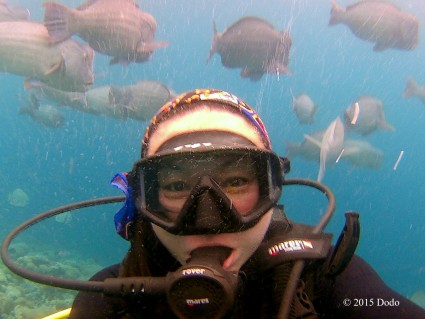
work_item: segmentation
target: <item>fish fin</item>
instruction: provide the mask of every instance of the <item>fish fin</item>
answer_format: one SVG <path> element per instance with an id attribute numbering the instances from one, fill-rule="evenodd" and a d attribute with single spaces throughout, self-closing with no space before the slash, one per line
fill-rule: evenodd
<path id="1" fill-rule="evenodd" d="M 30 107 L 26 106 L 23 106 L 19 108 L 18 113 L 20 115 L 25 114 L 29 114 L 30 116 L 33 112 L 33 111 Z"/>
<path id="2" fill-rule="evenodd" d="M 76 10 L 82 11 L 85 10 L 97 2 L 99 1 L 97 0 L 87 0 L 87 1 L 76 7 Z"/>
<path id="3" fill-rule="evenodd" d="M 290 160 L 291 159 L 299 155 L 299 152 L 300 144 L 288 141 L 286 143 L 286 158 L 287 156 Z"/>
<path id="4" fill-rule="evenodd" d="M 384 51 L 385 50 L 389 48 L 389 47 L 380 43 L 376 43 L 374 47 L 373 46 L 373 51 L 378 52 Z"/>
<path id="5" fill-rule="evenodd" d="M 322 147 L 322 145 L 321 141 L 319 141 L 311 136 L 307 134 L 304 134 L 304 138 L 307 140 L 320 148 Z"/>
<path id="6" fill-rule="evenodd" d="M 24 80 L 23 87 L 25 90 L 29 90 L 35 88 L 42 88 L 47 85 L 46 84 L 40 81 L 29 78 L 27 78 Z"/>
<path id="7" fill-rule="evenodd" d="M 271 63 L 271 64 L 267 66 L 266 71 L 268 73 L 280 74 L 284 74 L 290 76 L 292 75 L 292 73 L 288 67 L 280 63 Z"/>
<path id="8" fill-rule="evenodd" d="M 213 25 L 213 38 L 210 49 L 208 58 L 207 59 L 206 63 L 210 63 L 209 62 L 214 54 L 215 54 L 216 50 L 216 44 L 218 40 L 219 34 L 218 36 L 218 32 L 214 18 L 212 21 Z"/>
<path id="9" fill-rule="evenodd" d="M 138 47 L 137 51 L 140 53 L 149 53 L 154 51 L 159 48 L 167 47 L 168 46 L 168 42 L 166 41 L 157 41 L 153 42 L 144 42 Z"/>
<path id="10" fill-rule="evenodd" d="M 111 65 L 120 64 L 124 66 L 128 66 L 129 62 L 129 61 L 118 57 L 114 57 L 109 61 L 109 65 Z"/>
<path id="11" fill-rule="evenodd" d="M 342 22 L 344 17 L 343 15 L 344 15 L 346 11 L 344 8 L 337 4 L 336 0 L 332 0 L 332 4 L 331 15 L 328 25 L 331 26 Z"/>
<path id="12" fill-rule="evenodd" d="M 122 105 L 126 105 L 130 102 L 132 97 L 130 92 L 124 88 L 113 85 L 110 86 L 109 95 L 109 101 L 111 105 L 115 105 L 117 104 Z"/>
<path id="13" fill-rule="evenodd" d="M 341 156 L 339 157 L 344 158 L 346 156 L 347 156 L 358 153 L 360 151 L 358 147 L 351 147 L 345 148 L 344 146 L 343 150 L 344 151 L 340 153 Z"/>
<path id="14" fill-rule="evenodd" d="M 121 112 L 121 113 L 125 115 L 124 117 L 128 119 L 130 111 L 131 112 L 136 112 L 136 108 L 133 106 L 131 106 L 131 103 L 134 98 L 133 95 L 130 90 L 120 87 L 112 85 L 110 88 L 109 95 L 109 103 L 115 107 L 119 107 Z"/>
<path id="15" fill-rule="evenodd" d="M 259 81 L 263 75 L 265 73 L 263 72 L 253 72 L 249 69 L 245 67 L 245 68 L 241 70 L 240 75 L 243 78 L 248 78 L 252 81 Z"/>
<path id="16" fill-rule="evenodd" d="M 378 127 L 383 130 L 394 132 L 395 130 L 395 128 L 390 124 L 384 120 L 380 120 L 378 123 Z"/>
<path id="17" fill-rule="evenodd" d="M 38 97 L 33 93 L 28 95 L 30 107 L 34 109 L 39 109 L 40 105 L 40 101 Z"/>
<path id="18" fill-rule="evenodd" d="M 65 66 L 64 60 L 62 56 L 61 59 L 58 63 L 56 63 L 49 68 L 44 74 L 46 76 L 51 74 L 58 70 L 63 69 Z"/>
<path id="19" fill-rule="evenodd" d="M 413 78 L 409 77 L 407 81 L 405 89 L 403 93 L 403 96 L 406 97 L 410 97 L 416 95 L 418 91 L 419 87 L 415 80 Z"/>
<path id="20" fill-rule="evenodd" d="M 325 175 L 326 168 L 325 163 L 326 162 L 321 160 L 320 163 L 320 165 L 318 174 L 317 181 L 320 182 L 322 181 Z"/>
<path id="21" fill-rule="evenodd" d="M 19 6 L 13 6 L 11 7 L 0 1 L 0 6 L 3 6 L 8 13 L 10 14 L 10 18 L 11 18 L 14 20 L 29 20 L 30 16 L 30 12 L 27 8 Z"/>
<path id="22" fill-rule="evenodd" d="M 71 103 L 76 104 L 83 107 L 83 108 L 87 108 L 88 106 L 86 97 L 83 92 L 81 95 L 75 96 L 70 99 Z M 60 106 L 62 105 L 57 105 Z M 63 105 L 65 105 L 64 103 Z"/>
<path id="23" fill-rule="evenodd" d="M 75 10 L 64 5 L 60 3 L 51 2 L 47 2 L 43 4 L 45 8 L 44 24 L 48 31 L 51 43 L 57 43 L 62 41 L 72 36 L 73 32 L 70 29 L 69 21 L 70 21 L 72 17 Z"/>

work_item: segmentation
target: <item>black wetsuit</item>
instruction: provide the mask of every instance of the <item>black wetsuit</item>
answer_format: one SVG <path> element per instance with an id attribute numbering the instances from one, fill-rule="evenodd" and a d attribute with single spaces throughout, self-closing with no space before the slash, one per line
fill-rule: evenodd
<path id="1" fill-rule="evenodd" d="M 320 266 L 326 264 L 315 261 L 306 264 L 302 278 L 306 285 L 315 288 L 308 291 L 309 298 L 314 306 L 315 318 L 374 319 L 425 319 L 425 310 L 388 287 L 379 276 L 364 260 L 354 255 L 347 267 L 337 277 L 329 278 L 323 275 Z M 105 319 L 114 318 L 118 319 L 143 318 L 176 318 L 169 307 L 165 296 L 121 297 L 113 297 L 93 292 L 79 292 L 73 304 L 70 319 Z M 241 271 L 245 272 L 242 287 L 238 293 L 234 307 L 225 319 L 256 318 L 276 318 L 281 299 L 277 290 L 276 275 L 276 269 L 258 272 L 258 264 L 250 268 L 243 266 Z M 177 262 L 153 234 L 150 229 L 143 231 L 149 234 L 142 242 L 150 244 L 143 246 L 150 250 L 147 265 L 154 272 L 152 276 L 165 276 L 168 271 L 175 271 L 178 267 Z M 120 266 L 117 264 L 104 269 L 96 274 L 91 280 L 102 281 L 107 278 L 113 278 L 118 277 Z M 282 225 L 277 222 L 273 222 L 266 235 L 265 240 L 282 231 Z M 288 230 L 288 234 L 298 227 L 288 221 L 284 225 Z M 299 318 L 313 318 L 305 316 Z"/>

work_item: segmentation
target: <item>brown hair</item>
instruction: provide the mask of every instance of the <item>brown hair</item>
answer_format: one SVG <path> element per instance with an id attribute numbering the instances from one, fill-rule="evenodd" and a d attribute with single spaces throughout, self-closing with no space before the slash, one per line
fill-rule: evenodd
<path id="1" fill-rule="evenodd" d="M 153 231 L 151 223 L 141 218 L 137 218 L 132 228 L 133 235 L 131 241 L 131 246 L 120 266 L 119 277 L 148 276 L 164 276 L 170 271 L 176 270 L 180 265 L 177 260 L 173 257 L 157 238 Z"/>

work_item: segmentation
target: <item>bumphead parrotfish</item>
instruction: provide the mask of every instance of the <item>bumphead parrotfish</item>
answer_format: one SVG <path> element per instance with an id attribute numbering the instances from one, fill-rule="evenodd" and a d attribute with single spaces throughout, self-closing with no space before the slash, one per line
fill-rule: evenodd
<path id="1" fill-rule="evenodd" d="M 5 21 L 0 23 L 0 71 L 22 76 L 44 82 L 55 88 L 67 91 L 85 91 L 88 85 L 92 84 L 94 80 L 93 69 L 93 50 L 87 45 L 82 45 L 72 39 L 68 39 L 60 43 L 53 45 L 49 42 L 49 35 L 44 25 L 36 22 L 22 20 L 20 21 Z"/>
<path id="2" fill-rule="evenodd" d="M 216 52 L 221 56 L 222 65 L 228 68 L 242 68 L 241 77 L 248 78 L 253 81 L 257 81 L 266 73 L 283 74 L 290 75 L 291 71 L 288 68 L 290 50 L 292 43 L 291 37 L 289 33 L 285 31 L 280 32 L 274 29 L 273 25 L 260 18 L 251 16 L 242 18 L 220 33 L 217 30 L 215 23 L 213 21 L 214 31 L 214 35 L 207 63 Z"/>
<path id="3" fill-rule="evenodd" d="M 349 162 L 351 166 L 376 170 L 382 167 L 384 153 L 380 150 L 373 146 L 368 142 L 363 140 L 353 139 L 348 139 L 344 141 L 343 146 L 344 150 L 341 156 L 341 160 Z"/>
<path id="4" fill-rule="evenodd" d="M 378 99 L 368 96 L 363 96 L 358 99 L 354 102 L 346 109 L 344 114 L 346 127 L 360 134 L 365 135 L 370 134 L 378 129 L 389 131 L 395 131 L 394 127 L 386 121 L 384 112 L 383 103 Z"/>
<path id="5" fill-rule="evenodd" d="M 113 57 L 109 64 L 135 62 L 145 62 L 149 60 L 154 50 L 167 45 L 167 42 L 155 42 L 154 38 L 157 26 L 156 20 L 153 16 L 146 12 L 141 11 L 134 0 L 89 0 L 75 9 L 71 8 L 59 3 L 51 2 L 44 3 L 45 11 L 45 23 L 50 35 L 50 40 L 54 43 L 60 42 L 70 37 L 75 34 L 84 40 L 96 51 Z"/>
<path id="6" fill-rule="evenodd" d="M 417 97 L 421 100 L 424 105 L 425 103 L 425 86 L 422 86 L 417 83 L 414 79 L 410 77 L 407 81 L 405 89 L 403 93 L 404 97 L 408 98 L 413 97 Z"/>
<path id="7" fill-rule="evenodd" d="M 308 134 L 308 137 L 304 136 L 304 140 L 300 143 L 292 142 L 287 142 L 286 147 L 286 155 L 290 160 L 298 156 L 302 157 L 306 160 L 314 161 L 320 163 L 320 143 L 316 142 L 322 140 L 324 135 L 324 130 L 319 130 Z"/>
<path id="8" fill-rule="evenodd" d="M 40 104 L 39 99 L 34 95 L 29 96 L 29 101 L 28 105 L 24 106 L 19 109 L 19 114 L 27 114 L 35 121 L 43 126 L 53 128 L 58 128 L 63 126 L 65 122 L 65 119 L 62 113 L 55 107 L 51 105 L 45 104 Z"/>
<path id="9" fill-rule="evenodd" d="M 417 47 L 418 42 L 419 24 L 417 17 L 411 14 L 404 12 L 392 3 L 382 0 L 377 0 L 361 1 L 349 6 L 345 9 L 340 6 L 333 0 L 330 20 L 329 25 L 335 25 L 341 23 L 347 25 L 354 35 L 361 39 L 372 42 L 375 42 L 374 51 L 382 51 L 391 48 L 406 50 L 411 50 Z"/>
<path id="10" fill-rule="evenodd" d="M 310 97 L 306 93 L 302 93 L 295 96 L 292 95 L 292 107 L 294 112 L 297 117 L 299 124 L 310 124 L 314 123 L 315 117 L 317 110 L 317 106 Z"/>
<path id="11" fill-rule="evenodd" d="M 110 93 L 110 103 L 127 110 L 128 117 L 133 119 L 145 121 L 153 117 L 162 105 L 173 98 L 177 95 L 167 86 L 159 81 L 141 80 L 131 85 L 125 86 L 111 86 Z"/>

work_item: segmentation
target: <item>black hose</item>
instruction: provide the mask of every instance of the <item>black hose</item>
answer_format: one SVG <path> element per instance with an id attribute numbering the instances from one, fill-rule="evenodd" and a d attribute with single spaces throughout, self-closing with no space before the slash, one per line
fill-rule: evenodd
<path id="1" fill-rule="evenodd" d="M 123 196 L 113 196 L 83 201 L 59 207 L 40 214 L 24 222 L 9 233 L 2 243 L 1 253 L 1 257 L 5 265 L 16 274 L 32 281 L 51 286 L 74 290 L 78 290 L 102 292 L 104 290 L 104 286 L 103 282 L 97 282 L 60 278 L 31 271 L 16 264 L 10 257 L 8 253 L 8 249 L 12 241 L 15 237 L 26 229 L 40 222 L 45 219 L 70 211 L 86 207 L 114 203 L 123 201 L 126 198 Z"/>
<path id="2" fill-rule="evenodd" d="M 333 193 L 328 187 L 321 183 L 312 180 L 306 179 L 288 179 L 283 182 L 283 185 L 304 185 L 312 187 L 317 189 L 321 191 L 325 194 L 328 199 L 328 205 L 324 215 L 316 226 L 314 227 L 313 232 L 315 234 L 322 232 L 332 217 L 335 211 L 335 198 Z M 300 278 L 305 265 L 305 260 L 297 260 L 294 264 L 289 277 L 285 291 L 283 295 L 277 319 L 287 319 L 290 314 L 291 306 L 297 287 L 299 279 Z"/>
<path id="3" fill-rule="evenodd" d="M 124 200 L 125 196 L 115 196 L 89 200 L 75 203 L 59 207 L 40 214 L 26 221 L 10 232 L 2 243 L 1 252 L 1 257 L 4 263 L 11 271 L 20 276 L 35 282 L 47 285 L 66 289 L 99 292 L 104 292 L 109 290 L 110 283 L 67 279 L 55 277 L 34 272 L 20 266 L 11 259 L 8 253 L 9 246 L 14 238 L 28 228 L 50 217 L 70 211 L 86 207 L 120 202 Z M 324 185 L 315 181 L 304 179 L 288 179 L 284 181 L 283 185 L 303 185 L 315 188 L 323 192 L 328 197 L 328 206 L 324 215 L 314 229 L 312 233 L 320 233 L 329 222 L 335 210 L 335 199 L 331 190 Z M 304 266 L 304 261 L 300 260 L 295 262 L 287 285 L 279 311 L 279 318 L 287 318 L 289 313 L 291 304 L 295 291 L 296 287 Z M 140 278 L 144 283 L 143 279 L 149 284 L 152 278 Z M 122 287 L 123 283 L 113 282 L 115 286 Z M 162 280 L 159 286 L 162 287 Z"/>

